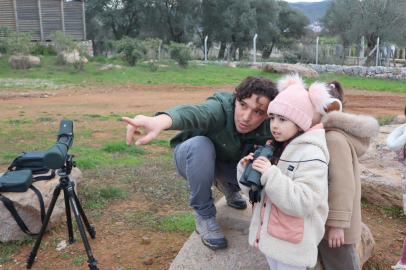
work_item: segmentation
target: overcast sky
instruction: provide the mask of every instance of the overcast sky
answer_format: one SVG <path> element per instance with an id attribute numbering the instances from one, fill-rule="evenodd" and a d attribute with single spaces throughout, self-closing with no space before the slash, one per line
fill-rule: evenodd
<path id="1" fill-rule="evenodd" d="M 284 1 L 291 2 L 320 2 L 325 0 L 286 0 Z"/>

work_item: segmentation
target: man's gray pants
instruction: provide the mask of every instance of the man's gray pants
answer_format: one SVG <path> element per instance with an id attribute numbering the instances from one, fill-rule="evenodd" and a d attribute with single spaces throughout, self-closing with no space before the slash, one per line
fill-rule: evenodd
<path id="1" fill-rule="evenodd" d="M 227 163 L 216 160 L 216 155 L 215 148 L 212 141 L 208 138 L 203 136 L 196 136 L 185 141 L 175 147 L 173 157 L 175 165 L 179 174 L 188 181 L 191 194 L 190 195 L 190 206 L 193 207 L 196 212 L 204 218 L 207 218 L 216 215 L 216 210 L 212 196 L 212 184 L 215 179 L 228 182 L 232 191 L 239 191 L 240 189 L 237 182 L 237 170 L 236 172 L 237 163 Z"/>

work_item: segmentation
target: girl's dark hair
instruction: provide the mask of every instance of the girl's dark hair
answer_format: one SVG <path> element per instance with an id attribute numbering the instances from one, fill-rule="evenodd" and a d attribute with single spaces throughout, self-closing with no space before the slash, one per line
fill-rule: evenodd
<path id="1" fill-rule="evenodd" d="M 276 85 L 273 81 L 268 78 L 261 76 L 249 76 L 240 83 L 235 89 L 234 97 L 233 102 L 235 103 L 236 100 L 240 101 L 244 99 L 249 98 L 254 94 L 258 95 L 258 99 L 261 97 L 267 97 L 271 102 L 275 98 L 278 93 Z"/>
<path id="2" fill-rule="evenodd" d="M 343 99 L 344 95 L 342 86 L 341 85 L 337 80 L 333 80 L 332 82 L 328 83 L 328 87 L 330 88 L 329 94 L 334 98 L 335 98 L 339 99 L 343 104 Z M 334 87 L 330 86 L 333 85 L 334 85 Z"/>
<path id="3" fill-rule="evenodd" d="M 273 157 L 279 159 L 281 156 L 284 150 L 284 144 L 285 142 L 279 142 L 275 140 L 273 140 L 271 144 L 274 148 Z M 286 146 L 293 140 L 304 133 L 303 131 L 298 131 L 294 136 L 287 141 L 286 142 L 287 143 Z"/>

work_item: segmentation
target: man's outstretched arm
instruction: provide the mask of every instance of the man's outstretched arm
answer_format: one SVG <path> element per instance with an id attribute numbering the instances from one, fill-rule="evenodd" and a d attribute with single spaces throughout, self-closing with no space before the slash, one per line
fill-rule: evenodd
<path id="1" fill-rule="evenodd" d="M 168 129 L 172 126 L 173 122 L 171 117 L 166 114 L 161 114 L 154 117 L 150 117 L 142 115 L 138 115 L 133 119 L 126 117 L 122 117 L 122 120 L 128 123 L 127 127 L 126 140 L 128 146 L 133 142 L 138 146 L 145 144 L 151 141 L 157 137 L 161 131 Z M 138 128 L 143 128 L 145 131 L 145 136 L 139 139 L 135 142 L 135 138 L 134 135 L 142 135 Z"/>

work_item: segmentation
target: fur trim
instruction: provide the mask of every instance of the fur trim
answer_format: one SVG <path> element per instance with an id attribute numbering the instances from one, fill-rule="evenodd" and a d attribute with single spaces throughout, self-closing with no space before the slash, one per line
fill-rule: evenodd
<path id="1" fill-rule="evenodd" d="M 315 108 L 316 112 L 322 115 L 326 114 L 325 110 L 331 102 L 330 99 L 331 97 L 328 90 L 329 90 L 326 84 L 325 83 L 315 82 L 309 88 L 309 97 L 312 103 Z"/>
<path id="2" fill-rule="evenodd" d="M 377 135 L 379 131 L 379 124 L 377 120 L 371 116 L 350 114 L 336 111 L 334 111 L 327 114 L 323 117 L 321 121 L 325 128 L 339 128 L 345 132 L 361 138 L 369 138 Z"/>
<path id="3" fill-rule="evenodd" d="M 303 80 L 297 73 L 293 75 L 287 75 L 280 79 L 278 82 L 277 86 L 279 93 L 288 88 L 289 86 L 294 85 L 299 85 L 303 87 L 301 88 L 305 88 L 305 85 Z"/>

